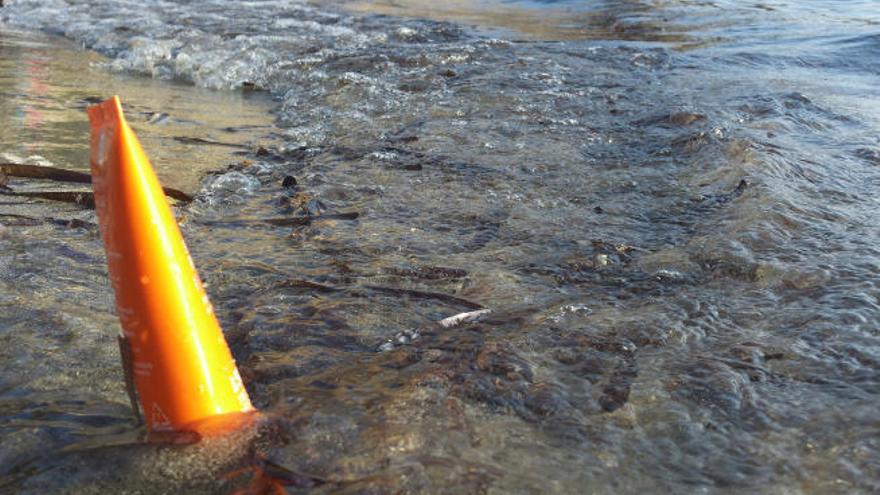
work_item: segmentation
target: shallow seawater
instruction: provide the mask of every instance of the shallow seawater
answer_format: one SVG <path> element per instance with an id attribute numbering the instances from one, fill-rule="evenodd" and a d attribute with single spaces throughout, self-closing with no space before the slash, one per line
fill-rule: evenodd
<path id="1" fill-rule="evenodd" d="M 150 149 L 158 174 L 165 185 L 188 191 L 195 191 L 206 172 L 222 168 L 223 162 L 235 159 L 233 153 L 273 142 L 269 136 L 273 130 L 272 101 L 269 96 L 258 92 L 236 91 L 219 92 L 181 83 L 171 83 L 111 71 L 107 57 L 84 50 L 68 40 L 0 27 L 0 112 L 3 116 L 3 124 L 0 128 L 0 161 L 41 164 L 88 172 L 89 162 L 88 123 L 83 117 L 85 107 L 115 94 L 124 95 L 124 107 L 129 120 L 146 148 Z M 218 142 L 226 145 L 200 143 L 196 140 Z"/>
<path id="2" fill-rule="evenodd" d="M 65 36 L 102 56 L 60 47 L 43 51 L 50 65 L 95 58 L 95 70 L 110 71 L 121 87 L 144 85 L 130 111 L 168 112 L 182 134 L 226 141 L 226 126 L 247 126 L 239 155 L 205 156 L 196 201 L 176 211 L 253 400 L 264 412 L 261 423 L 232 437 L 187 446 L 145 443 L 129 410 L 118 364 L 116 322 L 99 239 L 88 227 L 66 228 L 55 224 L 7 225 L 0 240 L 0 357 L 0 488 L 21 493 L 220 493 L 259 488 L 268 465 L 277 483 L 296 493 L 872 493 L 880 490 L 880 335 L 880 230 L 880 106 L 877 95 L 880 13 L 868 2 L 476 2 L 428 8 L 425 2 L 160 2 L 146 13 L 133 3 L 107 0 L 84 5 L 61 2 L 14 2 L 0 10 L 0 23 Z M 231 118 L 194 117 L 205 105 L 164 107 L 164 92 L 195 91 Z M 24 134 L 41 149 L 86 131 L 69 106 L 69 131 L 50 126 Z M 144 144 L 160 171 L 176 152 L 177 130 Z M 482 306 L 494 312 L 478 321 L 444 329 L 437 321 Z M 75 144 L 49 157 L 55 165 L 77 167 L 86 150 Z M 4 48 L 0 68 L 28 60 L 20 48 Z M 42 205 L 39 216 L 65 217 L 70 207 Z M 243 102 L 243 88 L 265 99 Z M 21 88 L 19 98 L 37 98 L 33 89 Z"/>

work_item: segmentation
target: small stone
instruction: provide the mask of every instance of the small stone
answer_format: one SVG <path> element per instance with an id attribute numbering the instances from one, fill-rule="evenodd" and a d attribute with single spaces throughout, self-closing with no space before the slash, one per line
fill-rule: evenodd
<path id="1" fill-rule="evenodd" d="M 704 120 L 705 116 L 701 114 L 694 113 L 688 112 L 678 112 L 670 115 L 669 118 L 670 122 L 676 125 L 685 126 L 689 125 L 694 122 Z"/>
<path id="2" fill-rule="evenodd" d="M 575 364 L 580 361 L 581 357 L 577 352 L 571 349 L 567 348 L 559 348 L 554 351 L 553 355 L 556 360 L 561 363 L 566 365 L 570 365 Z"/>
<path id="3" fill-rule="evenodd" d="M 288 189 L 295 187 L 299 184 L 298 183 L 295 177 L 289 175 L 284 177 L 282 181 L 282 187 Z"/>

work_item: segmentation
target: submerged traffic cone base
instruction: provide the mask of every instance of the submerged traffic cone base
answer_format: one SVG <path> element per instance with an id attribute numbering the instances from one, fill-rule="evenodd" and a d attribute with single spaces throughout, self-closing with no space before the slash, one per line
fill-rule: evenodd
<path id="1" fill-rule="evenodd" d="M 211 306 L 158 180 L 136 137 L 125 120 L 118 96 L 88 109 L 91 126 L 91 166 L 95 203 L 124 339 L 129 351 L 132 376 L 148 428 L 154 431 L 186 429 L 215 416 L 251 412 L 253 408 Z"/>

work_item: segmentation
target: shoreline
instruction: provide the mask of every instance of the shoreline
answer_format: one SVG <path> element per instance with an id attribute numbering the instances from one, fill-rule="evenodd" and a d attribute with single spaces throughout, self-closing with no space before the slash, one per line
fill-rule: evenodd
<path id="1" fill-rule="evenodd" d="M 238 147 L 255 150 L 261 145 L 270 145 L 275 124 L 275 104 L 269 95 L 244 91 L 214 91 L 183 82 L 158 79 L 144 74 L 125 74 L 108 70 L 111 61 L 93 50 L 85 50 L 68 38 L 44 33 L 12 28 L 0 25 L 0 43 L 4 48 L 0 62 L 0 91 L 13 96 L 0 102 L 0 112 L 7 116 L 7 121 L 0 133 L 0 152 L 4 161 L 36 165 L 42 164 L 80 171 L 88 171 L 88 128 L 84 108 L 93 102 L 117 93 L 122 95 L 133 127 L 153 154 L 159 176 L 167 186 L 195 192 L 206 173 L 220 169 L 238 160 L 233 151 Z M 224 146 L 213 145 L 214 141 L 228 144 Z"/>

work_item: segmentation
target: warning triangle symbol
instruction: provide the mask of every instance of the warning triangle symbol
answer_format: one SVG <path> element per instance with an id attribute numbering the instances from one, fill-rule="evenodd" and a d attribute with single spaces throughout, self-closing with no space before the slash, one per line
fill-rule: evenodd
<path id="1" fill-rule="evenodd" d="M 170 420 L 166 414 L 162 410 L 158 404 L 154 402 L 152 406 L 151 419 L 151 425 L 153 429 L 164 427 L 170 427 Z"/>

